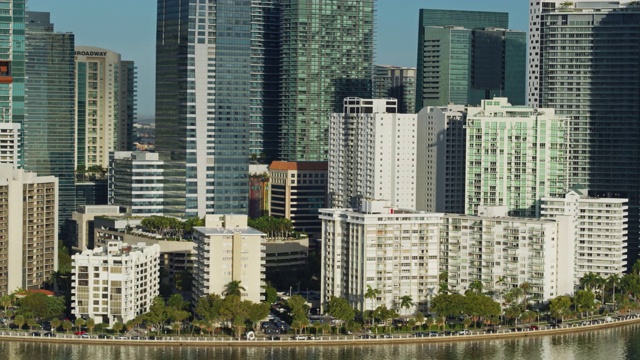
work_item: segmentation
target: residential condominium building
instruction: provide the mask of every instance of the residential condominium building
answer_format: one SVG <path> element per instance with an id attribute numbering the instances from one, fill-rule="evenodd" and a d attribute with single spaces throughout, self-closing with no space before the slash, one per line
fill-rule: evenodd
<path id="1" fill-rule="evenodd" d="M 15 167 L 19 167 L 21 159 L 20 132 L 21 127 L 19 123 L 5 122 L 0 122 L 0 163 L 13 165 Z"/>
<path id="2" fill-rule="evenodd" d="M 321 209 L 322 233 L 321 303 L 326 303 L 333 296 L 345 298 L 355 308 L 361 311 L 372 310 L 381 305 L 395 309 L 403 296 L 410 296 L 414 304 L 411 308 L 402 310 L 402 314 L 414 314 L 417 310 L 427 312 L 429 288 L 437 289 L 439 273 L 439 250 L 440 230 L 443 214 L 408 211 L 389 207 L 386 201 L 367 200 L 363 202 L 360 209 Z M 365 295 L 369 287 L 381 291 L 376 299 L 366 299 Z"/>
<path id="3" fill-rule="evenodd" d="M 542 198 L 542 217 L 551 219 L 562 218 L 568 218 L 568 226 L 561 229 L 560 237 L 574 248 L 572 252 L 574 265 L 573 277 L 575 285 L 579 285 L 579 281 L 586 273 L 594 273 L 606 278 L 612 275 L 622 276 L 626 269 L 627 263 L 627 242 L 628 200 L 619 198 L 593 198 L 588 196 L 588 189 L 583 186 L 575 186 L 562 197 L 548 197 Z"/>
<path id="4" fill-rule="evenodd" d="M 449 286 L 452 291 L 462 293 L 470 289 L 470 284 L 475 281 L 481 281 L 484 290 L 495 292 L 497 300 L 501 301 L 500 295 L 526 282 L 531 285 L 527 298 L 531 300 L 545 301 L 556 296 L 573 293 L 573 278 L 569 275 L 574 265 L 568 260 L 572 256 L 566 250 L 571 249 L 562 244 L 569 241 L 560 236 L 557 222 L 549 219 L 507 217 L 507 207 L 491 207 L 479 206 L 479 215 L 466 215 L 448 214 L 444 216 L 440 242 L 440 270 L 447 273 Z"/>
<path id="5" fill-rule="evenodd" d="M 416 112 L 427 106 L 444 106 L 452 104 L 478 106 L 482 99 L 490 99 L 496 96 L 509 97 L 514 104 L 524 105 L 526 88 L 526 32 L 508 30 L 508 13 L 421 9 L 419 18 L 416 93 Z"/>
<path id="6" fill-rule="evenodd" d="M 371 79 L 373 75 L 374 0 L 351 1 L 335 0 L 282 0 L 280 116 L 281 124 L 280 134 L 281 138 L 280 159 L 291 161 L 327 161 L 329 141 L 328 135 L 329 121 L 328 113 L 342 111 L 344 98 L 350 96 L 371 98 L 372 92 Z"/>
<path id="7" fill-rule="evenodd" d="M 88 249 L 92 249 L 96 246 L 94 234 L 96 217 L 124 215 L 124 209 L 116 205 L 80 205 L 72 214 L 72 221 L 73 227 L 71 244 L 76 251 L 83 251 Z"/>
<path id="8" fill-rule="evenodd" d="M 629 199 L 629 240 L 628 265 L 633 266 L 640 252 L 640 169 L 637 165 L 640 161 L 640 94 L 636 91 L 640 86 L 640 44 L 637 40 L 637 35 L 640 31 L 640 9 L 635 1 L 603 1 L 585 0 L 577 1 L 547 0 L 539 1 L 529 0 L 529 90 L 528 101 L 532 106 L 555 108 L 557 114 L 571 118 L 570 175 L 575 184 L 584 184 L 592 197 L 623 198 Z"/>
<path id="9" fill-rule="evenodd" d="M 461 105 L 451 105 L 443 107 L 425 107 L 418 113 L 417 128 L 416 173 L 416 209 L 422 211 L 453 213 L 464 213 L 466 158 L 466 108 Z"/>
<path id="10" fill-rule="evenodd" d="M 271 180 L 270 201 L 270 216 L 287 218 L 291 221 L 295 231 L 308 234 L 311 239 L 318 239 L 321 231 L 321 223 L 318 217 L 318 210 L 325 207 L 327 203 L 327 181 L 328 175 L 327 162 L 295 162 L 273 161 L 269 167 L 269 175 Z"/>
<path id="11" fill-rule="evenodd" d="M 265 234 L 247 226 L 247 215 L 205 215 L 205 227 L 195 227 L 196 234 L 195 247 L 197 254 L 194 277 L 194 301 L 205 295 L 214 293 L 223 295 L 227 284 L 233 281 L 239 281 L 244 289 L 241 294 L 242 300 L 249 300 L 257 303 L 262 300 L 265 273 L 265 248 L 263 244 Z"/>
<path id="12" fill-rule="evenodd" d="M 119 151 L 112 153 L 109 169 L 109 204 L 126 207 L 128 214 L 146 216 L 156 215 L 161 216 L 163 212 L 164 184 L 164 162 L 159 159 L 159 154 L 155 153 L 136 151 L 132 152 Z"/>
<path id="13" fill-rule="evenodd" d="M 415 209 L 416 187 L 417 114 L 397 114 L 397 99 L 365 99 L 349 97 L 344 99 L 343 112 L 331 114 L 329 133 L 329 206 L 335 208 L 359 208 L 359 202 L 365 199 L 384 199 L 390 201 L 391 206 L 407 209 Z"/>
<path id="14" fill-rule="evenodd" d="M 395 98 L 398 102 L 398 113 L 407 114 L 415 112 L 416 71 L 415 67 L 404 67 L 388 65 L 376 65 L 375 68 L 373 82 L 373 98 Z"/>
<path id="15" fill-rule="evenodd" d="M 495 98 L 491 100 L 483 100 L 481 107 L 468 107 L 466 127 L 466 175 L 465 214 L 477 214 L 478 205 L 493 205 L 506 206 L 511 216 L 539 217 L 539 200 L 544 197 L 561 196 L 568 190 L 570 180 L 568 171 L 570 126 L 567 118 L 555 115 L 554 109 L 545 108 L 536 109 L 525 106 L 512 106 L 506 98 Z"/>
<path id="16" fill-rule="evenodd" d="M 144 243 L 131 245 L 117 241 L 111 241 L 105 246 L 85 251 L 72 256 L 72 291 L 71 304 L 72 314 L 77 318 L 93 319 L 96 324 L 109 324 L 111 328 L 116 321 L 124 324 L 149 311 L 154 298 L 159 295 L 159 245 L 148 246 Z"/>
<path id="17" fill-rule="evenodd" d="M 26 54 L 24 91 L 25 91 L 24 120 L 21 131 L 23 168 L 40 176 L 55 176 L 59 183 L 59 224 L 61 228 L 70 217 L 76 207 L 75 186 L 75 97 L 74 78 L 75 74 L 74 55 L 75 38 L 73 33 L 60 33 L 54 31 L 54 26 L 50 21 L 50 14 L 46 12 L 30 12 L 26 12 Z"/>
<path id="18" fill-rule="evenodd" d="M 52 176 L 41 177 L 8 164 L 0 164 L 0 223 L 0 295 L 9 294 L 20 288 L 25 290 L 40 289 L 58 267 L 58 180 Z"/>
<path id="19" fill-rule="evenodd" d="M 135 70 L 129 69 L 130 63 L 122 64 L 120 54 L 110 50 L 95 47 L 83 46 L 77 46 L 75 50 L 76 66 L 76 130 L 77 134 L 76 157 L 76 167 L 83 167 L 87 169 L 94 166 L 105 168 L 109 167 L 109 153 L 118 150 L 130 150 L 131 147 L 119 142 L 119 135 L 125 136 L 127 132 L 134 125 L 126 123 L 133 120 L 132 113 L 133 109 L 127 109 L 135 98 L 135 84 L 126 84 L 127 81 L 135 81 Z M 126 94 L 120 91 L 126 89 Z M 130 70 L 134 74 L 127 74 Z M 125 118 L 120 117 L 126 114 Z M 123 103 L 126 98 L 127 102 Z"/>

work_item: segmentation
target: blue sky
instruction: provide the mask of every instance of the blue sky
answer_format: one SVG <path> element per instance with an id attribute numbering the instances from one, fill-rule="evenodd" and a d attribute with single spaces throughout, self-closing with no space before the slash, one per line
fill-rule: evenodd
<path id="1" fill-rule="evenodd" d="M 124 60 L 134 60 L 138 67 L 138 118 L 152 118 L 154 114 L 155 46 L 156 0 L 28 0 L 28 9 L 32 11 L 43 11 L 50 12 L 56 31 L 75 33 L 77 45 L 96 46 L 119 52 Z M 465 10 L 501 11 L 510 12 L 510 28 L 518 30 L 527 31 L 527 2 L 522 0 L 377 0 L 376 25 L 376 63 L 406 66 L 415 66 L 416 58 L 418 10 L 422 8 Z"/>

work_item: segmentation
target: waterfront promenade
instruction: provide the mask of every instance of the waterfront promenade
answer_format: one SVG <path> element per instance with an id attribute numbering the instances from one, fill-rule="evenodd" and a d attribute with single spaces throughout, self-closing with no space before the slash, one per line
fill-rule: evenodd
<path id="1" fill-rule="evenodd" d="M 626 319 L 619 319 L 615 318 L 611 321 L 594 324 L 590 323 L 585 325 L 579 323 L 567 324 L 562 327 L 554 328 L 543 326 L 536 330 L 526 329 L 519 331 L 513 331 L 511 327 L 498 330 L 496 333 L 488 333 L 484 331 L 473 332 L 468 335 L 460 335 L 456 334 L 426 337 L 416 337 L 412 334 L 395 334 L 389 338 L 363 338 L 353 335 L 343 335 L 321 336 L 313 340 L 295 340 L 291 335 L 281 335 L 279 340 L 273 340 L 263 337 L 259 337 L 254 340 L 238 340 L 227 337 L 205 337 L 183 336 L 163 337 L 155 340 L 126 338 L 100 339 L 95 337 L 85 338 L 69 334 L 57 334 L 51 337 L 33 336 L 29 333 L 9 332 L 0 332 L 0 340 L 5 341 L 39 342 L 54 343 L 103 345 L 150 346 L 211 346 L 228 347 L 232 346 L 249 347 L 313 346 L 360 345 L 389 344 L 434 343 L 469 341 L 476 341 L 539 336 L 558 335 L 572 333 L 594 331 L 640 323 L 640 317 L 630 317 Z"/>

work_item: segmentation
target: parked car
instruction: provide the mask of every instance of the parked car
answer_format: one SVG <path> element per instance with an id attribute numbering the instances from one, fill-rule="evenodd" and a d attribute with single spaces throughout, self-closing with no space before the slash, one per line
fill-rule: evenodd
<path id="1" fill-rule="evenodd" d="M 306 340 L 307 338 L 306 336 L 302 335 L 295 335 L 293 338 L 293 339 L 298 340 Z"/>
<path id="2" fill-rule="evenodd" d="M 381 335 L 380 336 L 380 337 L 385 339 L 392 338 L 392 335 L 390 334 L 383 334 Z"/>
<path id="3" fill-rule="evenodd" d="M 280 340 L 282 339 L 278 336 L 271 336 L 266 338 L 269 340 Z"/>
<path id="4" fill-rule="evenodd" d="M 429 333 L 423 332 L 418 332 L 414 334 L 414 337 L 429 337 Z"/>
<path id="5" fill-rule="evenodd" d="M 47 337 L 54 337 L 55 335 L 51 332 L 46 332 L 42 334 L 42 336 Z"/>
<path id="6" fill-rule="evenodd" d="M 29 334 L 32 336 L 39 337 L 44 336 L 39 332 L 33 332 Z"/>
<path id="7" fill-rule="evenodd" d="M 439 333 L 436 331 L 431 331 L 430 333 L 429 331 L 429 336 L 431 337 L 435 337 L 439 336 Z"/>
<path id="8" fill-rule="evenodd" d="M 530 328 L 530 330 L 535 330 L 533 331 L 538 330 L 539 330 L 539 327 L 536 325 L 531 325 Z"/>
<path id="9" fill-rule="evenodd" d="M 471 335 L 471 332 L 468 330 L 460 330 L 458 333 L 458 335 Z"/>
<path id="10" fill-rule="evenodd" d="M 73 335 L 81 336 L 87 333 L 84 331 L 77 331 L 73 333 L 75 334 Z"/>

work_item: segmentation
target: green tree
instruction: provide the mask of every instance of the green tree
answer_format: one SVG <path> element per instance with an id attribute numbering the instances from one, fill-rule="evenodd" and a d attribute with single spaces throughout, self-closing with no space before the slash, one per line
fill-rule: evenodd
<path id="1" fill-rule="evenodd" d="M 589 290 L 579 290 L 575 293 L 574 300 L 574 306 L 577 312 L 581 313 L 584 312 L 589 312 L 593 309 L 595 300 L 595 296 L 593 292 Z"/>
<path id="2" fill-rule="evenodd" d="M 112 328 L 116 334 L 120 333 L 124 327 L 124 325 L 120 322 L 118 321 L 113 324 Z"/>
<path id="3" fill-rule="evenodd" d="M 64 330 L 64 331 L 68 333 L 73 327 L 73 323 L 71 321 L 67 320 L 66 320 L 62 322 L 62 327 Z"/>
<path id="4" fill-rule="evenodd" d="M 273 304 L 277 301 L 278 297 L 276 288 L 268 284 L 265 288 L 265 302 L 268 304 Z"/>
<path id="5" fill-rule="evenodd" d="M 458 316 L 464 312 L 466 304 L 466 300 L 464 296 L 457 293 L 451 294 L 440 294 L 436 296 L 432 299 L 431 306 L 433 311 L 440 315 L 447 316 Z"/>
<path id="6" fill-rule="evenodd" d="M 558 296 L 558 297 L 551 299 L 549 303 L 549 309 L 552 316 L 557 319 L 564 320 L 564 316 L 568 313 L 571 305 L 571 298 L 568 296 Z"/>
<path id="7" fill-rule="evenodd" d="M 306 303 L 306 299 L 299 295 L 295 295 L 288 298 L 286 304 L 292 317 L 292 321 L 297 321 L 301 328 L 305 327 L 308 323 L 308 319 L 307 315 L 309 308 Z"/>
<path id="8" fill-rule="evenodd" d="M 448 281 L 448 272 L 441 272 L 439 275 L 439 289 L 438 293 L 441 294 L 449 294 L 450 292 Z"/>
<path id="9" fill-rule="evenodd" d="M 531 288 L 532 287 L 530 283 L 528 282 L 524 282 L 518 287 L 522 290 L 523 302 L 523 307 L 525 311 L 527 310 L 527 306 L 528 302 L 527 295 L 528 292 Z"/>
<path id="10" fill-rule="evenodd" d="M 153 300 L 149 311 L 143 315 L 144 320 L 148 323 L 153 324 L 157 328 L 159 333 L 163 327 L 165 322 L 168 318 L 168 314 L 165 302 L 162 298 L 158 296 Z"/>
<path id="11" fill-rule="evenodd" d="M 345 325 L 354 319 L 355 313 L 354 309 L 351 306 L 346 299 L 332 296 L 329 301 L 328 306 L 328 313 L 336 319 L 341 320 Z"/>
<path id="12" fill-rule="evenodd" d="M 463 325 L 465 329 L 466 329 L 470 326 L 472 322 L 472 318 L 468 317 L 465 317 L 463 320 Z"/>
<path id="13" fill-rule="evenodd" d="M 427 330 L 431 330 L 432 326 L 436 323 L 436 319 L 432 318 L 434 317 L 429 316 L 428 318 L 427 316 L 426 322 L 425 320 L 427 326 Z"/>
<path id="14" fill-rule="evenodd" d="M 248 310 L 246 304 L 248 303 L 241 301 L 241 297 L 231 294 L 233 295 L 228 295 L 224 298 L 220 312 L 222 318 L 228 321 L 232 324 L 236 338 L 240 338 L 241 334 L 244 329 L 244 325 L 248 318 Z"/>
<path id="15" fill-rule="evenodd" d="M 234 280 L 230 282 L 225 286 L 225 290 L 223 294 L 226 296 L 234 295 L 240 297 L 242 296 L 242 292 L 247 290 L 241 285 L 241 281 L 235 280 Z"/>
<path id="16" fill-rule="evenodd" d="M 92 333 L 94 328 L 95 328 L 96 324 L 95 325 L 95 321 L 91 316 L 87 321 L 86 326 L 90 333 Z M 53 322 L 52 323 L 53 325 Z"/>
<path id="17" fill-rule="evenodd" d="M 640 275 L 633 273 L 628 273 L 623 276 L 621 280 L 620 286 L 624 293 L 628 294 L 632 294 L 633 298 L 636 299 L 638 293 L 640 293 Z"/>
<path id="18" fill-rule="evenodd" d="M 590 272 L 585 274 L 584 274 L 582 278 L 580 278 L 579 282 L 581 287 L 585 290 L 592 291 L 597 287 L 598 283 L 598 275 L 594 273 Z"/>
<path id="19" fill-rule="evenodd" d="M 61 325 L 61 320 L 57 318 L 53 318 L 51 321 L 51 325 L 53 330 L 57 330 Z"/>
<path id="20" fill-rule="evenodd" d="M 412 297 L 408 295 L 405 295 L 400 298 L 400 308 L 403 309 L 408 309 L 412 307 L 414 305 Z"/>
<path id="21" fill-rule="evenodd" d="M 616 301 L 615 297 L 616 291 L 616 287 L 619 287 L 620 283 L 620 277 L 616 274 L 611 274 L 607 279 L 607 283 L 612 289 L 612 302 L 615 308 L 615 305 Z"/>
<path id="22" fill-rule="evenodd" d="M 221 317 L 220 311 L 221 311 L 223 300 L 219 295 L 215 294 L 208 294 L 198 299 L 195 310 L 196 315 L 203 319 L 206 324 L 213 324 L 218 322 Z"/>
<path id="23" fill-rule="evenodd" d="M 18 313 L 26 317 L 31 317 L 48 320 L 54 317 L 58 317 L 62 315 L 65 309 L 64 300 L 62 297 L 50 297 L 41 293 L 35 293 L 31 292 L 22 298 L 18 300 Z"/>
<path id="24" fill-rule="evenodd" d="M 475 293 L 476 294 L 481 294 L 483 290 L 483 285 L 481 281 L 477 280 L 474 281 L 469 284 L 469 289 Z"/>
<path id="25" fill-rule="evenodd" d="M 253 303 L 249 302 L 247 315 L 248 321 L 252 322 L 254 332 L 257 331 L 258 326 L 260 321 L 267 317 L 270 311 L 270 306 L 266 303 Z"/>
<path id="26" fill-rule="evenodd" d="M 135 324 L 133 320 L 128 320 L 124 325 L 124 326 L 128 333 L 129 332 L 135 327 Z"/>
<path id="27" fill-rule="evenodd" d="M 18 329 L 22 329 L 22 326 L 25 324 L 26 320 L 24 316 L 19 314 L 20 315 L 16 315 L 13 320 L 13 323 L 18 326 Z"/>
<path id="28" fill-rule="evenodd" d="M 424 325 L 425 319 L 424 314 L 421 312 L 417 312 L 415 316 L 415 320 L 418 325 L 422 327 L 423 323 Z"/>
<path id="29" fill-rule="evenodd" d="M 75 325 L 77 330 L 79 331 L 84 324 L 85 324 L 85 320 L 83 318 L 79 317 L 75 319 Z"/>

